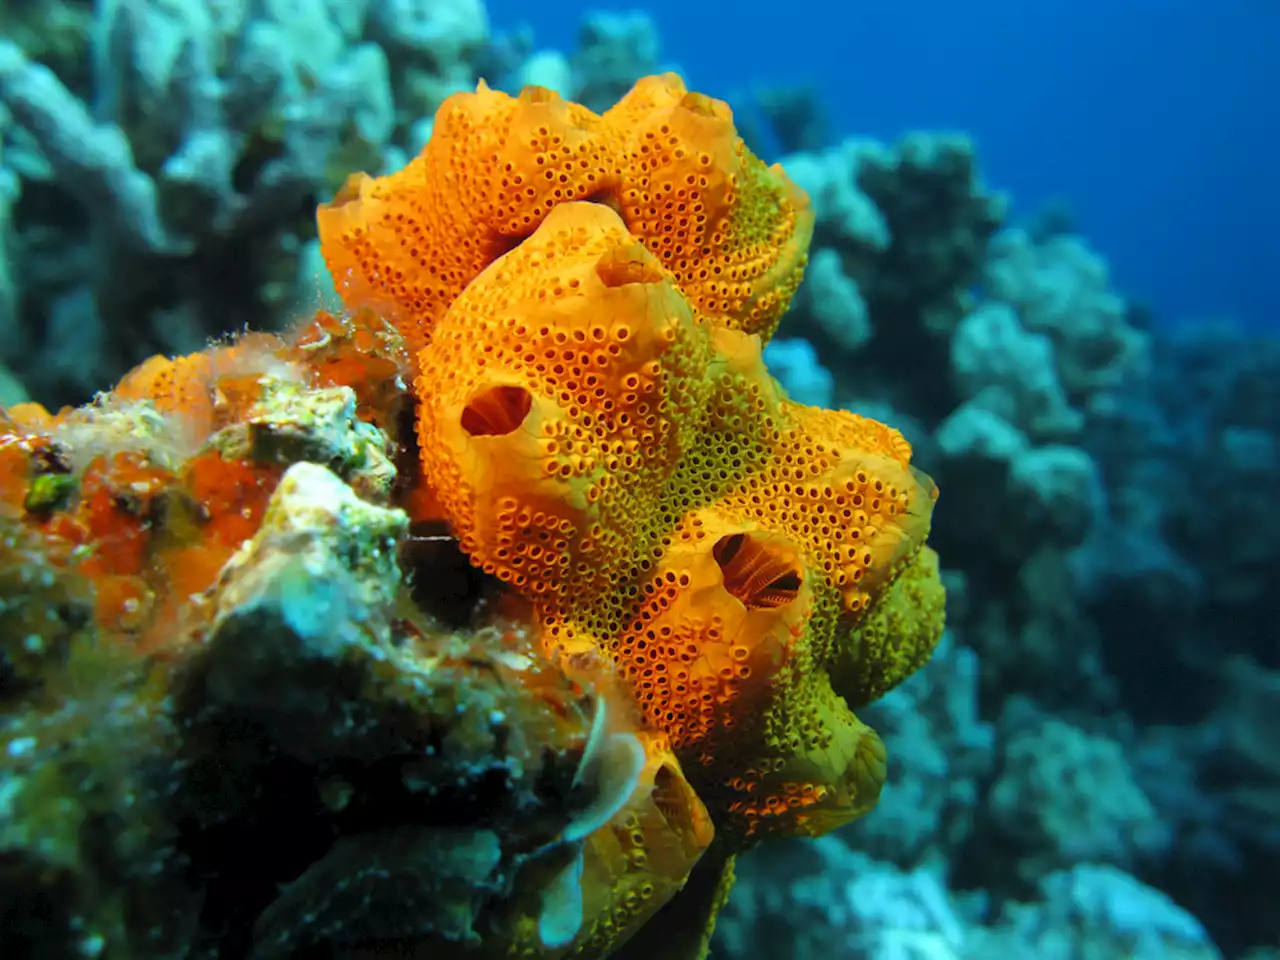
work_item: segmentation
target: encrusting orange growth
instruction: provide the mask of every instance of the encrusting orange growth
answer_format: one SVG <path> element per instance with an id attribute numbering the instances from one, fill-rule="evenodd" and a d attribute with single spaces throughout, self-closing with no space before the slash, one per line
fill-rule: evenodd
<path id="1" fill-rule="evenodd" d="M 144 652 L 162 651 L 177 637 L 191 597 L 209 588 L 235 550 L 256 532 L 287 463 L 264 456 L 250 442 L 228 443 L 226 438 L 254 435 L 257 414 L 271 383 L 351 388 L 357 412 L 372 422 L 390 423 L 397 409 L 407 363 L 398 335 L 370 313 L 344 321 L 322 312 L 288 339 L 255 333 L 198 354 L 175 358 L 155 356 L 143 362 L 93 405 L 50 414 L 36 403 L 0 410 L 0 521 L 16 521 L 40 533 L 47 555 L 92 585 L 97 629 Z"/>
<path id="2" fill-rule="evenodd" d="M 128 373 L 115 387 L 113 394 L 120 401 L 150 401 L 160 413 L 182 418 L 196 435 L 206 435 L 212 431 L 214 422 L 214 397 L 211 385 L 214 378 L 213 355 L 201 353 L 175 358 L 152 356 Z"/>
<path id="3" fill-rule="evenodd" d="M 812 232 L 812 213 L 806 196 L 776 166 L 766 167 L 738 138 L 729 107 L 722 102 L 687 90 L 675 74 L 647 77 L 602 117 L 545 89 L 530 87 L 514 98 L 481 84 L 477 92 L 454 94 L 439 107 L 431 140 L 407 167 L 382 178 L 354 175 L 331 203 L 319 208 L 318 223 L 325 258 L 348 307 L 369 307 L 397 324 L 415 355 L 452 302 L 479 273 L 534 232 L 556 205 L 587 199 L 613 207 L 629 232 L 655 256 L 700 313 L 728 327 L 770 335 L 800 281 Z"/>

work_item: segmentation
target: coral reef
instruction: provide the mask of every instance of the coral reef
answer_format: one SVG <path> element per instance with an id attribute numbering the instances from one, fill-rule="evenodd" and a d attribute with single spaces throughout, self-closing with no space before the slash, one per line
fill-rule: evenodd
<path id="1" fill-rule="evenodd" d="M 841 844 L 836 838 L 823 838 L 805 850 L 778 846 L 756 872 L 739 884 L 739 895 L 723 916 L 719 955 L 728 958 L 780 954 L 800 958 L 838 956 L 870 960 L 926 957 L 967 960 L 1006 956 L 1014 960 L 1127 957 L 1221 959 L 1201 923 L 1166 897 L 1113 867 L 1089 864 L 1043 875 L 1027 900 L 1006 904 L 994 916 L 980 899 L 954 897 L 935 863 L 906 869 L 874 860 Z"/>
<path id="2" fill-rule="evenodd" d="M 19 4 L 0 51 L 0 136 L 0 184 L 18 180 L 13 267 L 22 280 L 18 309 L 6 313 L 7 298 L 0 292 L 0 329 L 11 329 L 0 347 L 0 361 L 39 357 L 26 373 L 31 392 L 55 403 L 84 400 L 149 354 L 192 352 L 231 326 L 280 327 L 296 311 L 301 297 L 317 300 L 313 210 L 353 168 L 393 169 L 421 145 L 415 125 L 451 93 L 475 85 L 477 59 L 489 36 L 481 5 L 473 0 L 427 3 L 312 2 L 203 4 L 147 0 L 115 0 L 91 5 L 33 1 Z M 68 356 L 61 347 L 72 334 L 90 348 Z"/>
<path id="3" fill-rule="evenodd" d="M 952 636 L 944 654 L 862 716 L 883 735 L 891 756 L 881 813 L 840 832 L 850 846 L 907 871 L 928 857 L 950 891 L 980 891 L 993 906 L 978 919 L 988 932 L 1037 896 L 1032 878 L 1100 861 L 1164 892 L 1195 912 L 1227 955 L 1276 940 L 1273 901 L 1275 754 L 1251 734 L 1271 726 L 1259 716 L 1275 676 L 1274 593 L 1259 589 L 1261 572 L 1280 562 L 1273 509 L 1276 469 L 1275 339 L 1204 324 L 1171 333 L 1114 290 L 1104 261 L 1060 214 L 1037 225 L 1002 227 L 1003 204 L 980 184 L 970 147 L 955 138 L 918 134 L 893 149 L 857 141 L 782 161 L 813 199 L 817 223 L 808 276 L 769 351 L 786 388 L 895 423 L 948 496 L 930 535 L 944 562 Z M 992 954 L 1116 949 L 1109 939 L 1072 941 L 1067 912 L 1057 911 L 1033 925 L 1005 924 L 995 940 L 968 937 Z M 1184 949 L 1175 942 L 1138 937 L 1124 949 L 1153 958 Z M 763 883 L 773 861 L 738 865 L 746 883 Z M 1159 928 L 1161 911 L 1152 899 L 1130 899 Z"/>
<path id="4" fill-rule="evenodd" d="M 733 112 L 668 80 L 660 29 L 648 13 L 587 14 L 574 49 L 547 49 L 476 0 L 255 2 L 20 0 L 0 5 L 0 891 L 3 956 L 471 955 L 725 957 L 1273 957 L 1280 941 L 1275 865 L 1280 848 L 1275 571 L 1280 567 L 1280 357 L 1274 333 L 1152 313 L 1129 298 L 1063 204 L 1028 213 L 982 181 L 979 144 L 962 134 L 917 130 L 889 145 L 823 128 L 826 90 L 757 84 L 781 59 L 715 78 L 712 56 L 686 65 L 729 92 Z M 913 512 L 878 516 L 826 479 L 853 468 L 902 478 Z M 920 467 L 946 494 L 927 519 Z M 874 530 L 866 573 L 846 539 Z M 945 583 L 948 633 L 921 667 L 934 637 Z M 471 190 L 465 203 L 439 185 L 455 176 Z M 682 166 L 707 154 L 706 184 Z"/>

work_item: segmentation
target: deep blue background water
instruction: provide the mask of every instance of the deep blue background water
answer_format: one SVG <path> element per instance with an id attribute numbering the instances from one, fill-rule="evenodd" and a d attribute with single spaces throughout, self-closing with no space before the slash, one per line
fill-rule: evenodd
<path id="1" fill-rule="evenodd" d="M 851 0 L 823 5 L 732 0 L 652 0 L 644 6 L 661 26 L 667 58 L 681 66 L 691 86 L 719 97 L 753 83 L 814 81 L 823 89 L 836 133 L 892 138 L 909 129 L 960 129 L 975 136 L 987 182 L 1014 195 L 1016 216 L 1058 197 L 1071 203 L 1081 231 L 1107 256 L 1122 292 L 1146 300 L 1166 322 L 1230 314 L 1255 327 L 1280 328 L 1280 0 Z M 511 0 L 487 0 L 496 30 L 530 24 L 540 46 L 572 50 L 583 11 L 594 8 L 630 9 L 641 5 L 573 0 L 536 6 Z"/>

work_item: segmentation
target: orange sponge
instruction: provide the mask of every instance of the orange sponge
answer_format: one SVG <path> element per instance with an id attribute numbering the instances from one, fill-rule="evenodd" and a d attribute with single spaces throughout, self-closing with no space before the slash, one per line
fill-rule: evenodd
<path id="1" fill-rule="evenodd" d="M 426 475 L 469 556 L 535 602 L 549 656 L 606 653 L 627 682 L 648 725 L 667 734 L 691 781 L 731 837 L 822 831 L 870 809 L 884 775 L 882 746 L 833 688 L 829 671 L 847 660 L 868 615 L 921 550 L 937 492 L 931 480 L 910 466 L 911 449 L 898 431 L 851 413 L 813 410 L 787 401 L 763 365 L 759 337 L 725 325 L 697 310 L 659 258 L 633 237 L 618 213 L 602 204 L 566 203 L 554 208 L 534 234 L 479 275 L 445 312 L 419 359 L 419 441 Z M 937 633 L 922 629 L 908 644 L 931 647 Z M 928 610 L 927 623 L 940 624 L 941 606 Z"/>
<path id="2" fill-rule="evenodd" d="M 617 209 L 630 233 L 659 258 L 700 311 L 730 326 L 770 335 L 802 277 L 813 220 L 807 197 L 775 166 L 770 168 L 754 157 L 737 136 L 727 104 L 686 90 L 679 78 L 670 74 L 643 80 L 616 106 L 602 117 L 543 88 L 527 87 L 517 99 L 485 87 L 452 96 L 440 106 L 431 140 L 406 168 L 382 178 L 354 175 L 331 203 L 318 209 L 318 225 L 325 259 L 349 308 L 370 307 L 397 325 L 415 355 L 454 298 L 489 264 L 529 236 L 558 204 L 589 199 Z"/>

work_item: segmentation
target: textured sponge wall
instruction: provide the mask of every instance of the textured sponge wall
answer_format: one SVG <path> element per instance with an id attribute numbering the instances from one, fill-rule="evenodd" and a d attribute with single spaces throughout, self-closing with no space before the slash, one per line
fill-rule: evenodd
<path id="1" fill-rule="evenodd" d="M 670 474 L 691 448 L 705 419 L 710 387 L 704 375 L 712 351 L 709 332 L 653 258 L 628 232 L 612 209 L 593 203 L 556 206 L 536 235 L 480 275 L 438 323 L 429 347 L 421 355 L 419 436 L 428 476 L 439 494 L 465 550 L 489 570 L 531 595 L 564 600 L 586 589 L 593 593 L 621 579 L 639 544 L 652 545 L 662 526 L 657 504 Z"/>
<path id="2" fill-rule="evenodd" d="M 542 88 L 527 87 L 517 99 L 487 88 L 452 96 L 439 109 L 431 141 L 408 167 L 380 179 L 357 174 L 317 216 L 325 258 L 347 306 L 371 307 L 398 325 L 415 354 L 455 297 L 489 264 L 530 235 L 556 205 L 588 198 L 614 207 L 630 233 L 657 256 L 699 310 L 729 326 L 768 336 L 776 326 L 801 279 L 814 223 L 807 197 L 776 167 L 767 167 L 744 148 L 726 104 L 686 90 L 679 78 L 671 74 L 644 79 L 603 117 Z"/>
<path id="3" fill-rule="evenodd" d="M 691 921 L 704 949 L 707 923 L 728 884 L 732 855 L 767 837 L 823 833 L 873 808 L 885 777 L 885 746 L 853 711 L 901 681 L 928 658 L 943 628 L 943 596 L 936 559 L 924 545 L 937 492 L 900 432 L 866 417 L 794 404 L 769 374 L 761 353 L 802 279 L 813 226 L 808 198 L 778 166 L 767 167 L 742 144 L 728 107 L 667 76 L 644 78 L 613 108 L 599 115 L 534 86 L 514 98 L 481 87 L 442 104 L 430 143 L 406 169 L 382 178 L 356 177 L 318 215 L 323 252 L 348 308 L 369 310 L 395 324 L 414 353 L 423 517 L 445 518 L 473 563 L 505 582 L 531 607 L 543 654 L 589 687 L 603 682 L 645 740 L 653 787 L 637 788 L 642 816 L 615 817 L 586 840 L 583 878 L 593 893 L 572 956 L 604 956 L 680 889 L 709 897 Z M 534 942 L 532 908 L 507 944 L 533 956 L 551 956 Z M 709 842 L 705 877 L 689 867 Z"/>
<path id="4" fill-rule="evenodd" d="M 647 726 L 665 733 L 697 789 L 732 836 L 822 831 L 871 808 L 883 776 L 883 747 L 832 687 L 828 672 L 851 647 L 875 603 L 919 555 L 936 495 L 932 482 L 910 466 L 910 447 L 897 431 L 851 413 L 814 410 L 786 401 L 761 361 L 760 338 L 704 315 L 656 255 L 636 240 L 612 206 L 572 202 L 555 206 L 535 233 L 480 274 L 441 317 L 419 358 L 420 442 L 426 475 L 472 560 L 534 599 L 550 656 L 605 652 L 628 684 Z M 926 628 L 903 634 L 914 663 L 926 658 L 938 631 Z M 880 620 L 860 650 L 887 649 Z M 908 673 L 894 665 L 877 675 L 879 687 Z M 927 623 L 940 627 L 940 607 L 928 610 Z"/>

